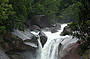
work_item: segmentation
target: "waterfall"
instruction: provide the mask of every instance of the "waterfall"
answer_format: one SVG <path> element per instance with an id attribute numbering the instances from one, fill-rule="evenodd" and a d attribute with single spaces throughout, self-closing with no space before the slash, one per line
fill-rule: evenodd
<path id="1" fill-rule="evenodd" d="M 38 37 L 38 42 L 39 46 L 36 52 L 36 59 L 41 59 L 41 54 L 42 44 L 41 44 L 39 35 L 37 35 Z"/>
<path id="2" fill-rule="evenodd" d="M 63 30 L 64 27 L 68 25 L 67 24 L 63 24 L 62 26 L 61 24 L 61 30 L 57 30 L 59 31 L 55 33 L 47 32 L 43 32 L 47 35 L 48 39 L 46 43 L 42 49 L 41 58 L 42 59 L 58 59 L 58 47 L 60 43 L 60 41 L 61 43 L 64 37 L 61 37 L 60 34 Z"/>
<path id="3" fill-rule="evenodd" d="M 42 49 L 40 50 L 42 51 L 41 54 L 41 59 L 61 59 L 61 57 L 63 57 L 65 53 L 64 50 L 64 49 L 68 47 L 68 45 L 72 44 L 73 43 L 77 42 L 78 39 L 76 38 L 72 38 L 72 36 L 67 36 L 69 35 L 64 36 L 60 36 L 60 34 L 63 30 L 66 25 L 67 27 L 67 24 L 62 24 L 61 26 L 61 30 L 57 30 L 59 31 L 55 33 L 47 32 L 43 31 L 46 35 L 48 38 L 47 42 L 46 43 Z M 60 53 L 60 57 L 59 55 L 58 48 L 61 43 L 63 45 L 60 47 L 64 47 L 60 50 L 61 52 Z"/>
<path id="4" fill-rule="evenodd" d="M 38 37 L 38 46 L 36 52 L 36 57 L 33 59 L 62 59 L 62 57 L 68 52 L 65 52 L 65 49 L 69 47 L 68 46 L 72 44 L 77 42 L 78 39 L 76 38 L 71 38 L 73 37 L 68 35 L 64 36 L 60 36 L 60 34 L 63 30 L 66 25 L 67 27 L 67 24 L 61 24 L 61 30 L 57 30 L 59 31 L 55 33 L 51 33 L 50 31 L 43 31 L 45 30 L 41 31 L 44 32 L 48 38 L 47 42 L 45 44 L 43 48 L 42 45 L 40 41 L 40 38 L 38 34 L 40 32 L 37 33 L 32 31 L 31 33 L 29 30 L 22 31 L 16 30 L 14 30 L 13 34 L 19 37 L 23 40 L 28 39 L 30 39 L 32 35 L 30 34 L 32 33 L 36 36 Z M 35 45 L 29 42 L 24 44 L 30 45 L 36 47 Z M 60 53 L 59 51 L 60 49 Z M 62 48 L 59 48 L 60 47 Z"/>

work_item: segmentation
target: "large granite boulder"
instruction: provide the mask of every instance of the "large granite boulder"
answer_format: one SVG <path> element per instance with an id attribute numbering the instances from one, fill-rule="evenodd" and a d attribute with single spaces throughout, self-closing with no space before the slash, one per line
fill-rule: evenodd
<path id="1" fill-rule="evenodd" d="M 31 19 L 26 22 L 27 27 L 31 28 L 32 25 L 35 25 L 41 27 L 39 28 L 49 27 L 50 25 L 50 20 L 49 16 L 43 15 L 36 15 L 38 16 L 33 16 Z"/>
<path id="2" fill-rule="evenodd" d="M 62 53 L 64 53 L 63 57 L 60 58 L 63 59 L 80 59 L 80 56 L 78 52 L 79 44 L 78 43 L 74 43 L 70 45 L 62 51 L 65 51 Z"/>
<path id="3" fill-rule="evenodd" d="M 25 43 L 23 40 L 17 37 L 14 37 L 6 40 L 0 39 L 0 48 L 1 46 L 6 53 L 11 53 L 11 51 L 15 52 L 19 52 L 24 51 L 29 49 L 30 50 L 35 51 L 37 47 L 31 46 L 26 44 Z M 29 41 L 34 43 L 32 44 L 36 44 L 36 46 L 37 46 L 37 39 L 36 41 L 37 38 L 36 37 L 33 37 L 31 38 L 36 40 Z M 12 35 L 11 34 L 11 36 L 12 36 Z"/>
<path id="4" fill-rule="evenodd" d="M 3 40 L 0 44 L 0 45 L 3 49 L 4 51 L 8 53 L 10 51 L 21 51 L 26 49 L 23 47 L 24 45 L 22 40 L 18 38 L 13 38 L 11 39 Z"/>
<path id="5" fill-rule="evenodd" d="M 42 46 L 44 46 L 44 44 L 45 44 L 47 40 L 47 36 L 41 31 L 39 34 L 41 43 L 42 43 Z"/>
<path id="6" fill-rule="evenodd" d="M 28 39 L 25 42 L 17 36 L 11 34 L 8 34 L 7 36 L 5 36 L 5 39 L 2 38 L 0 38 L 0 47 L 2 47 L 0 48 L 0 59 L 29 59 L 25 57 L 24 54 L 22 52 L 24 52 L 28 50 L 28 51 L 31 51 L 32 53 L 35 53 L 36 52 L 37 47 L 35 47 L 25 44 L 25 42 L 28 42 Z M 31 36 L 31 40 L 29 41 L 37 45 L 37 37 L 35 35 L 32 34 Z M 27 36 L 30 37 L 30 36 Z M 31 44 L 31 43 L 28 43 Z M 2 50 L 1 49 L 2 48 Z M 3 50 L 3 51 L 2 51 Z"/>

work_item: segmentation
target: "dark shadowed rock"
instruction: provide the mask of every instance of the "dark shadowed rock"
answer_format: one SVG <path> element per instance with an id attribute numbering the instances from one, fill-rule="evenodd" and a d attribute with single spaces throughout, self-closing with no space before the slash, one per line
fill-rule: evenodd
<path id="1" fill-rule="evenodd" d="M 11 38 L 13 39 L 7 39 L 7 42 L 5 39 L 4 41 L 0 43 L 0 45 L 4 50 L 4 51 L 8 53 L 8 52 L 12 50 L 13 51 L 18 51 L 22 50 L 20 51 L 24 50 L 23 45 L 23 41 L 21 39 L 15 38 Z"/>
<path id="2" fill-rule="evenodd" d="M 43 44 L 45 44 L 47 40 L 47 36 L 41 31 L 39 34 L 40 38 L 40 40 L 43 46 L 45 45 Z"/>
<path id="3" fill-rule="evenodd" d="M 60 50 L 62 45 L 61 42 L 58 47 L 58 50 Z M 59 51 L 58 52 L 59 54 Z"/>
<path id="4" fill-rule="evenodd" d="M 28 50 L 28 49 L 34 51 L 32 50 L 36 50 L 37 47 L 33 47 L 24 43 L 24 41 L 18 38 L 9 39 L 12 41 L 8 42 L 4 41 L 1 43 L 0 44 L 0 45 L 4 50 L 6 53 L 11 53 L 11 51 L 15 52 L 19 52 L 23 51 Z M 29 42 L 32 42 L 37 45 L 37 40 L 35 39 L 38 39 L 33 37 L 31 38 L 36 40 L 32 40 Z M 26 41 L 28 41 L 27 39 Z M 8 39 L 8 41 L 9 41 L 9 40 Z"/>
<path id="5" fill-rule="evenodd" d="M 13 46 L 14 50 L 14 51 L 18 51 L 22 50 L 20 51 L 25 50 L 23 40 L 19 39 L 15 40 L 12 42 L 12 43 L 14 47 Z"/>
<path id="6" fill-rule="evenodd" d="M 64 29 L 62 33 L 60 34 L 61 36 L 70 35 L 68 34 L 72 31 L 70 27 L 69 26 L 65 26 L 67 27 L 64 27 Z"/>
<path id="7" fill-rule="evenodd" d="M 31 42 L 31 39 L 27 39 L 25 40 L 23 41 L 25 42 Z"/>
<path id="8" fill-rule="evenodd" d="M 10 57 L 10 59 L 28 59 L 28 58 L 24 57 L 24 55 L 21 53 L 27 51 L 27 50 L 32 51 L 32 53 L 35 53 L 37 48 L 36 47 L 33 47 L 24 43 L 24 41 L 16 36 L 13 35 L 10 35 L 9 33 L 10 37 L 8 36 L 9 38 L 8 38 L 5 40 L 5 39 L 0 39 L 0 47 L 2 47 L 0 48 L 0 55 L 2 55 L 2 56 L 0 56 L 0 59 L 8 59 L 7 55 Z M 36 39 L 38 39 L 34 36 L 33 33 L 31 39 L 35 39 L 29 42 L 33 42 L 37 44 L 37 42 L 36 42 L 37 40 Z M 2 48 L 4 52 L 5 52 L 3 55 L 3 52 L 1 52 L 1 48 Z M 29 40 L 26 40 L 27 43 Z M 7 53 L 5 54 L 5 53 Z M 6 54 L 8 54 L 6 55 Z M 36 40 L 36 41 L 35 40 Z M 4 54 L 5 54 L 5 55 Z"/>
<path id="9" fill-rule="evenodd" d="M 21 53 L 14 53 L 9 55 L 10 59 L 26 59 L 24 55 Z"/>
<path id="10" fill-rule="evenodd" d="M 35 25 L 41 27 L 39 28 L 49 27 L 50 25 L 50 20 L 49 16 L 43 15 L 36 15 L 38 16 L 33 16 L 31 19 L 26 22 L 27 27 L 30 28 L 31 28 L 32 25 Z"/>
<path id="11" fill-rule="evenodd" d="M 38 45 L 37 40 L 33 39 L 27 39 L 25 40 L 24 41 L 24 42 L 28 42 Z"/>

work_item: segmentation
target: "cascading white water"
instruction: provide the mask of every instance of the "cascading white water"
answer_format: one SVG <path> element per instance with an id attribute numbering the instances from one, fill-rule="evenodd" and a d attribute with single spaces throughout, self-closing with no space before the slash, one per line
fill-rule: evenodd
<path id="1" fill-rule="evenodd" d="M 78 40 L 75 38 L 72 39 L 72 36 L 67 36 L 69 35 L 65 36 L 60 36 L 60 34 L 63 30 L 64 27 L 68 25 L 66 24 L 62 24 L 61 26 L 61 30 L 59 30 L 59 31 L 55 33 L 47 32 L 43 31 L 46 35 L 48 38 L 47 42 L 46 43 L 42 49 L 40 50 L 42 51 L 41 54 L 41 59 L 58 59 L 58 58 L 59 57 L 59 59 L 61 59 L 61 57 L 58 56 L 59 54 L 58 53 L 58 48 L 60 44 L 61 43 L 63 47 L 62 53 L 61 52 L 60 56 L 65 56 L 62 54 L 65 54 L 65 52 L 63 50 L 68 47 L 68 45 L 76 42 Z"/>
<path id="2" fill-rule="evenodd" d="M 64 36 L 60 36 L 60 34 L 63 30 L 66 25 L 67 27 L 67 24 L 61 24 L 61 30 L 57 30 L 59 31 L 55 33 L 51 33 L 50 31 L 43 31 L 46 35 L 48 38 L 48 39 L 43 48 L 42 47 L 40 40 L 40 38 L 38 34 L 39 33 L 33 32 L 31 32 L 32 33 L 36 36 L 38 36 L 38 45 L 39 43 L 38 47 L 39 46 L 36 52 L 36 59 L 62 59 L 60 58 L 64 56 L 66 52 L 63 50 L 68 47 L 68 45 L 72 44 L 73 43 L 77 42 L 78 39 L 76 38 L 72 38 L 72 36 L 67 36 L 69 35 Z M 18 36 L 22 39 L 25 40 L 26 39 L 30 39 L 31 35 L 30 32 L 30 31 L 25 30 L 24 32 L 18 30 L 14 30 L 14 34 Z M 60 56 L 58 50 L 58 49 L 61 43 L 62 47 L 60 50 Z M 32 46 L 34 44 L 28 43 L 26 43 Z M 35 46 L 34 45 L 34 47 L 35 47 Z"/>
<path id="3" fill-rule="evenodd" d="M 62 26 L 61 24 L 61 30 L 60 30 L 57 32 L 56 33 L 46 32 L 43 31 L 46 35 L 48 38 L 47 42 L 46 43 L 42 49 L 41 58 L 42 59 L 57 59 L 58 57 L 58 46 L 63 39 L 62 40 L 63 36 L 61 39 L 60 34 L 62 32 L 64 27 L 68 25 L 67 24 L 63 24 Z"/>
<path id="4" fill-rule="evenodd" d="M 37 35 L 38 37 L 38 45 L 39 43 L 38 47 L 39 46 L 36 52 L 36 59 L 41 59 L 41 54 L 42 44 L 41 44 L 39 35 Z"/>

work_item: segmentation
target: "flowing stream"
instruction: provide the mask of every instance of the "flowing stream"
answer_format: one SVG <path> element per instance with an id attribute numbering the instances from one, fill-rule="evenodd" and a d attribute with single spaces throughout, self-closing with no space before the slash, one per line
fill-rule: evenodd
<path id="1" fill-rule="evenodd" d="M 60 34 L 63 30 L 66 25 L 67 27 L 67 24 L 61 24 L 61 30 L 57 30 L 59 31 L 55 33 L 51 33 L 50 31 L 44 31 L 43 29 L 43 31 L 46 35 L 48 38 L 47 42 L 45 44 L 43 48 L 42 45 L 40 41 L 40 38 L 38 34 L 39 33 L 31 32 L 32 33 L 38 37 L 39 37 L 38 40 L 38 45 L 39 43 L 38 48 L 36 52 L 36 57 L 32 59 L 35 59 L 61 59 L 61 57 L 63 57 L 66 53 L 64 50 L 70 45 L 76 42 L 77 42 L 78 39 L 76 38 L 72 38 L 72 36 L 67 36 L 69 35 L 64 36 L 60 36 Z M 15 30 L 14 34 L 18 36 L 22 39 L 25 40 L 25 39 L 29 39 L 32 35 L 30 35 L 30 31 L 27 31 L 27 30 L 24 32 L 17 30 Z M 31 45 L 35 47 L 37 46 L 35 45 L 34 45 L 31 43 L 27 43 L 25 44 Z M 31 59 L 33 58 L 31 57 L 30 59 Z"/>
<path id="2" fill-rule="evenodd" d="M 46 43 L 42 49 L 41 50 L 41 59 L 62 59 L 60 58 L 64 56 L 66 52 L 64 52 L 64 49 L 68 47 L 68 45 L 72 44 L 73 43 L 77 42 L 78 39 L 76 38 L 72 38 L 72 36 L 67 36 L 69 35 L 64 36 L 60 36 L 60 34 L 63 30 L 66 25 L 67 27 L 67 24 L 62 24 L 61 26 L 61 30 L 58 30 L 58 32 L 54 33 L 49 32 L 45 31 L 47 32 L 43 31 L 46 35 L 48 38 L 47 42 Z M 59 54 L 59 50 L 60 44 L 61 44 L 63 48 L 60 50 L 60 56 Z M 37 59 L 38 59 L 38 58 L 37 57 Z M 40 59 L 40 58 L 39 57 L 39 59 Z"/>

